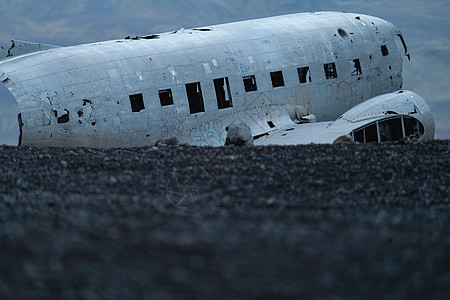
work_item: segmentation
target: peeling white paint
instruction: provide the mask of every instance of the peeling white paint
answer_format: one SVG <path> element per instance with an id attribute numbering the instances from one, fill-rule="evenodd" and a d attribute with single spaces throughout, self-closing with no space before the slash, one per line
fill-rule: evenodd
<path id="1" fill-rule="evenodd" d="M 168 33 L 152 36 L 68 47 L 48 50 L 0 61 L 0 78 L 16 98 L 23 121 L 23 144 L 46 145 L 73 145 L 99 147 L 122 147 L 152 145 L 165 134 L 170 134 L 186 144 L 223 145 L 226 126 L 238 120 L 248 125 L 253 135 L 257 136 L 288 125 L 301 127 L 307 124 L 293 124 L 304 116 L 314 115 L 319 122 L 334 120 L 340 115 L 363 101 L 401 89 L 402 85 L 402 56 L 395 44 L 395 38 L 400 32 L 390 23 L 374 17 L 353 14 L 325 12 L 317 14 L 296 14 L 213 26 L 205 30 L 180 30 L 176 34 Z M 311 82 L 300 82 L 297 68 L 309 66 Z M 338 76 L 325 79 L 324 64 L 335 64 Z M 171 90 L 173 103 L 161 104 L 159 90 Z M 274 87 L 270 73 L 281 70 L 284 83 Z M 362 70 L 353 76 L 348 61 L 360 59 Z M 254 90 L 248 90 L 243 81 L 244 76 L 254 76 Z M 197 89 L 189 98 L 186 85 L 196 83 Z M 142 97 L 142 103 L 131 103 L 130 96 Z M 382 55 L 381 46 L 389 48 L 389 56 Z M 431 126 L 432 119 L 424 122 Z M 181 130 L 177 121 L 183 122 Z"/>
<path id="2" fill-rule="evenodd" d="M 206 75 L 207 74 L 211 74 L 212 72 L 211 68 L 209 64 L 210 63 L 203 63 L 203 66 L 205 70 Z"/>

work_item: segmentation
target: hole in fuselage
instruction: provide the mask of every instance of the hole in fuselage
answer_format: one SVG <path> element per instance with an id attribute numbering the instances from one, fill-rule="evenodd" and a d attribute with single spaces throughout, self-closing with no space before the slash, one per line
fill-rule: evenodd
<path id="1" fill-rule="evenodd" d="M 15 98 L 6 87 L 3 83 L 0 82 L 0 145 L 12 145 L 17 146 L 19 143 L 19 123 L 18 118 L 19 110 L 17 102 Z"/>
<path id="2" fill-rule="evenodd" d="M 338 30 L 339 35 L 345 40 L 348 40 L 349 38 L 348 34 L 344 29 L 340 28 Z"/>

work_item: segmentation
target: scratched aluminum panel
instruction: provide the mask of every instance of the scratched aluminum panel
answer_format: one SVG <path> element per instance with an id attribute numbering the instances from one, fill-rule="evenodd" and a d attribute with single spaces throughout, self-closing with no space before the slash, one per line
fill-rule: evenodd
<path id="1" fill-rule="evenodd" d="M 124 75 L 142 73 L 146 71 L 148 71 L 152 69 L 151 63 L 147 57 L 135 57 L 133 58 L 129 58 L 123 61 L 127 65 L 127 68 L 128 72 L 124 72 L 124 70 L 121 71 L 122 76 Z"/>
<path id="2" fill-rule="evenodd" d="M 368 29 L 350 15 L 323 13 L 317 15 L 307 14 L 287 16 L 215 26 L 209 31 L 184 30 L 174 34 L 162 34 L 158 39 L 113 41 L 53 50 L 16 59 L 15 63 L 2 62 L 0 66 L 14 82 L 19 102 L 32 102 L 26 94 L 41 90 L 67 96 L 67 107 L 75 108 L 81 105 L 83 98 L 91 99 L 93 110 L 92 117 L 98 120 L 97 126 L 104 132 L 110 130 L 106 125 L 114 121 L 107 120 L 113 114 L 117 124 L 123 124 L 123 130 L 144 131 L 145 125 L 132 128 L 133 117 L 148 116 L 150 107 L 158 103 L 157 88 L 172 88 L 176 111 L 188 117 L 193 126 L 226 113 L 217 110 L 212 78 L 219 77 L 229 77 L 233 92 L 233 104 L 235 108 L 242 107 L 244 101 L 252 105 L 280 104 L 269 114 L 272 119 L 281 117 L 281 108 L 285 102 L 291 103 L 295 90 L 283 90 L 273 91 L 267 71 L 283 69 L 287 82 L 294 82 L 295 68 L 289 74 L 285 68 L 309 63 L 314 81 L 308 88 L 308 99 L 296 99 L 297 103 L 309 103 L 311 109 L 318 109 L 317 117 L 332 118 L 335 103 L 327 100 L 347 96 L 348 89 L 339 89 L 338 83 L 352 78 L 344 75 L 338 80 L 327 81 L 326 89 L 316 85 L 325 80 L 323 74 L 323 62 L 337 61 L 338 69 L 348 69 L 348 59 L 361 54 L 361 49 L 336 34 L 338 26 L 360 35 L 359 45 L 367 45 L 372 41 L 393 42 L 387 39 L 390 28 L 385 22 L 378 19 L 360 16 L 367 24 L 371 19 L 380 24 L 377 29 L 372 29 L 367 36 Z M 392 90 L 401 79 L 396 73 L 402 64 L 392 55 L 388 59 L 395 77 L 394 83 L 386 83 L 379 75 L 370 75 L 380 70 L 370 69 L 371 62 L 364 62 L 364 76 L 368 77 L 367 84 L 360 85 L 365 98 L 382 90 Z M 189 116 L 184 84 L 196 81 L 202 82 L 206 114 Z M 143 92 L 146 110 L 140 113 L 131 113 L 128 94 Z M 257 74 L 258 93 L 243 93 L 242 88 L 242 75 L 251 73 Z M 229 119 L 237 118 L 248 120 L 261 130 L 267 126 L 265 118 L 254 119 L 251 112 L 237 116 L 230 114 Z M 375 53 L 372 65 L 388 67 L 381 56 L 379 47 L 368 50 L 363 48 L 367 54 Z M 169 110 L 159 109 L 160 115 L 153 114 L 150 120 L 158 120 Z M 265 113 L 266 108 L 253 109 L 256 114 Z M 339 111 L 345 108 L 346 104 L 335 108 Z M 294 37 L 286 35 L 296 30 Z M 31 127 L 39 123 L 29 121 Z M 64 137 L 66 133 L 62 130 L 59 136 Z M 24 90 L 19 93 L 17 86 Z M 38 113 L 39 107 L 32 112 Z M 258 97 L 260 91 L 264 97 Z M 305 91 L 303 87 L 297 90 Z M 50 78 L 48 74 L 57 78 Z M 253 31 L 248 29 L 249 24 Z"/>

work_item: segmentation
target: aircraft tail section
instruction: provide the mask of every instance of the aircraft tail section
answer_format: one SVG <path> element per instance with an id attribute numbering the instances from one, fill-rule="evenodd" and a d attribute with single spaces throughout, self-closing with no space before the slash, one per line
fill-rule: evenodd
<path id="1" fill-rule="evenodd" d="M 36 52 L 50 50 L 50 49 L 59 48 L 59 46 L 31 42 L 16 40 L 11 40 L 11 45 L 9 46 L 0 45 L 0 60 L 4 60 L 4 59 L 12 57 L 16 57 Z"/>

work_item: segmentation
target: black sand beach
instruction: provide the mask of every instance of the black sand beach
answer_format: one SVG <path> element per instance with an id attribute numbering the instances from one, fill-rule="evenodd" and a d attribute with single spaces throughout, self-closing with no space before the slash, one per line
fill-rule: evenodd
<path id="1" fill-rule="evenodd" d="M 319 298 L 342 299 L 449 299 L 450 292 L 450 139 L 421 144 L 369 144 L 313 145 L 289 147 L 276 146 L 245 148 L 234 147 L 208 148 L 181 146 L 116 149 L 0 147 L 0 299 L 298 299 Z"/>

